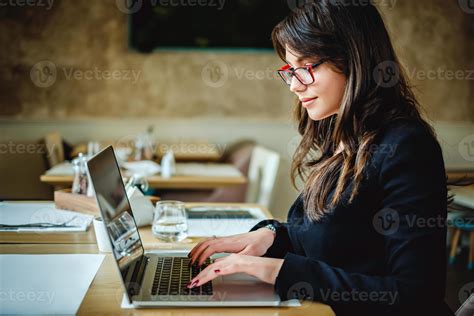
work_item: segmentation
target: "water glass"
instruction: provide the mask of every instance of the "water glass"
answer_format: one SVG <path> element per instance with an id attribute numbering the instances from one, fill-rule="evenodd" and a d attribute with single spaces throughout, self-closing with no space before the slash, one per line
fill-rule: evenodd
<path id="1" fill-rule="evenodd" d="M 179 201 L 160 201 L 156 204 L 152 229 L 153 235 L 159 239 L 166 242 L 178 242 L 186 238 L 188 230 L 187 220 L 187 216 L 184 203 Z"/>

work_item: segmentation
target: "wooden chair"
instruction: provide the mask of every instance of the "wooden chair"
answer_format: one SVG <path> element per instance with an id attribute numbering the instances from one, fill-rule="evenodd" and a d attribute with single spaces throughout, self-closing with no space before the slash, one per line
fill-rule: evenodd
<path id="1" fill-rule="evenodd" d="M 44 136 L 44 142 L 46 146 L 47 151 L 47 158 L 50 168 L 62 162 L 65 160 L 65 156 L 62 137 L 58 132 L 52 132 Z"/>
<path id="2" fill-rule="evenodd" d="M 474 217 L 464 216 L 466 217 L 458 217 L 453 221 L 452 228 L 453 233 L 451 243 L 449 262 L 451 265 L 455 263 L 458 245 L 461 239 L 463 231 L 469 234 L 469 241 L 470 247 L 468 263 L 468 269 L 473 271 L 474 267 Z"/>
<path id="3" fill-rule="evenodd" d="M 248 174 L 248 180 L 246 198 L 246 203 L 256 203 L 264 206 L 268 208 L 270 205 L 276 180 L 278 173 L 280 158 L 279 154 L 275 152 L 260 146 L 256 146 L 253 150 L 250 162 Z"/>

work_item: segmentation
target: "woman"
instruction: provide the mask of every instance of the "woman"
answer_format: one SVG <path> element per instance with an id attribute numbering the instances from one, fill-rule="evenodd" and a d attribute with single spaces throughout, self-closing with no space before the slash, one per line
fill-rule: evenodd
<path id="1" fill-rule="evenodd" d="M 199 286 L 218 276 L 240 272 L 254 276 L 273 285 L 282 299 L 304 298 L 329 304 L 338 315 L 423 315 L 452 314 L 443 301 L 446 275 L 445 259 L 447 192 L 444 165 L 440 147 L 431 128 L 421 117 L 417 100 L 406 82 L 383 21 L 377 9 L 366 1 L 357 1 L 318 0 L 296 9 L 274 28 L 272 37 L 277 53 L 288 64 L 279 70 L 280 75 L 299 100 L 295 111 L 302 140 L 294 156 L 292 171 L 293 184 L 298 176 L 304 180 L 304 188 L 290 209 L 286 224 L 271 219 L 259 223 L 248 233 L 222 238 L 209 239 L 195 246 L 189 254 L 193 263 L 200 264 L 214 253 L 227 252 L 232 254 L 211 264 L 189 283 L 189 287 Z"/>

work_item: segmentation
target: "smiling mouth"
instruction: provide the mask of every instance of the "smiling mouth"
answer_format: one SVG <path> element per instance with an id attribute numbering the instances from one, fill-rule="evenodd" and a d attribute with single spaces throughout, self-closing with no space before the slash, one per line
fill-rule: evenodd
<path id="1" fill-rule="evenodd" d="M 317 99 L 317 97 L 313 97 L 315 98 L 305 98 L 299 100 L 304 104 L 307 104 Z"/>

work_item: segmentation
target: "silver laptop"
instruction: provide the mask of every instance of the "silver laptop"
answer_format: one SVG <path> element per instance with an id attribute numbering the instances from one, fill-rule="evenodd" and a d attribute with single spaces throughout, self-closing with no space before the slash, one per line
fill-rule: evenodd
<path id="1" fill-rule="evenodd" d="M 190 261 L 187 256 L 187 251 L 145 251 L 143 247 L 130 204 L 128 200 L 120 171 L 113 149 L 110 145 L 87 162 L 100 211 L 108 233 L 113 252 L 129 303 L 139 307 L 155 306 L 278 306 L 281 302 L 272 285 L 264 283 L 253 277 L 243 274 L 237 274 L 226 276 L 221 276 L 199 287 L 191 289 L 186 288 L 187 283 L 215 259 L 226 254 L 217 254 L 208 259 L 202 267 L 189 266 Z"/>

